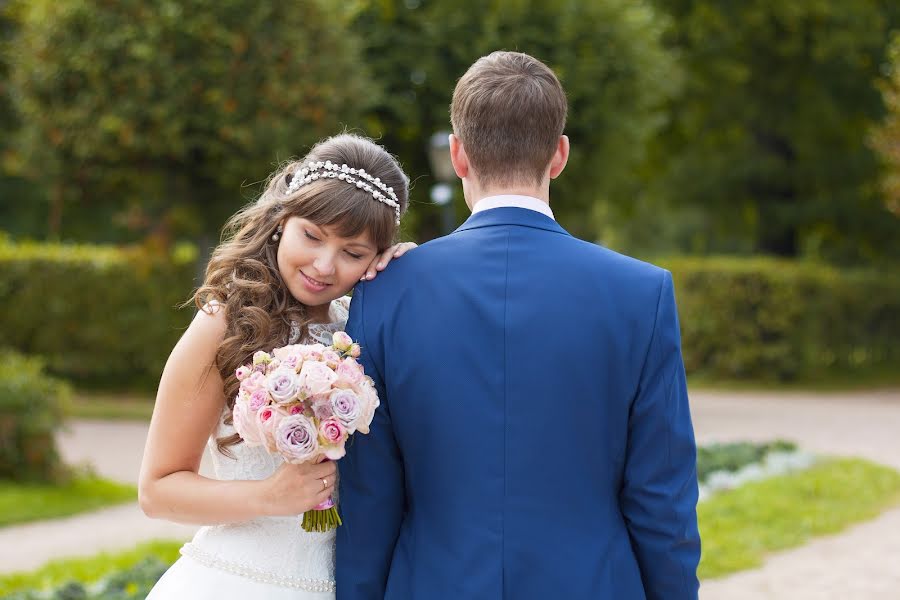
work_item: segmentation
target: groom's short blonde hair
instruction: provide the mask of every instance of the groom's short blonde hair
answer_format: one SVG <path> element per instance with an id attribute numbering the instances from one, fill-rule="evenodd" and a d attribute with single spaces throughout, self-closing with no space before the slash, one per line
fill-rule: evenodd
<path id="1" fill-rule="evenodd" d="M 522 182 L 539 184 L 555 152 L 564 128 L 567 112 L 567 102 L 562 86 L 553 71 L 542 62 L 524 53 L 497 51 L 476 61 L 460 79 L 455 88 L 451 105 L 451 121 L 455 135 L 461 140 L 470 164 L 475 171 L 481 185 L 507 185 Z"/>

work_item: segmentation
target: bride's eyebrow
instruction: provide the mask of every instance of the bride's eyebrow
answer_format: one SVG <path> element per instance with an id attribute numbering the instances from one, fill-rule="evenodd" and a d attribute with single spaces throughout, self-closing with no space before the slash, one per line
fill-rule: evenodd
<path id="1" fill-rule="evenodd" d="M 368 243 L 364 242 L 351 242 L 346 245 L 349 247 L 353 247 L 360 248 L 368 250 L 375 250 L 374 246 Z"/>

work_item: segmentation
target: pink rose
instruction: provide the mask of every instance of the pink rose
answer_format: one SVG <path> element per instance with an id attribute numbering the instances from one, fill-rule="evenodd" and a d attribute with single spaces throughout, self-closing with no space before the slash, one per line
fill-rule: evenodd
<path id="1" fill-rule="evenodd" d="M 292 368 L 296 371 L 299 371 L 303 361 L 302 347 L 298 345 L 292 345 L 275 349 L 273 352 L 276 358 L 280 360 L 282 366 Z"/>
<path id="2" fill-rule="evenodd" d="M 295 354 L 299 354 L 301 346 L 296 344 L 292 345 L 288 345 L 273 349 L 272 355 L 276 358 L 283 361 L 288 355 Z"/>
<path id="3" fill-rule="evenodd" d="M 361 348 L 359 344 L 353 343 L 349 351 L 350 356 L 355 359 L 358 358 L 361 354 Z"/>
<path id="4" fill-rule="evenodd" d="M 363 380 L 364 374 L 363 367 L 355 360 L 351 358 L 346 358 L 337 366 L 336 373 L 339 378 L 348 382 L 353 385 L 357 385 Z"/>
<path id="5" fill-rule="evenodd" d="M 312 460 L 319 452 L 318 433 L 315 426 L 311 420 L 302 414 L 285 416 L 279 423 L 275 432 L 275 445 L 287 462 L 297 464 Z"/>
<path id="6" fill-rule="evenodd" d="M 250 447 L 264 445 L 265 439 L 263 432 L 258 428 L 256 411 L 251 410 L 249 404 L 245 402 L 239 401 L 235 403 L 232 414 L 235 431 L 239 434 L 244 442 Z"/>
<path id="7" fill-rule="evenodd" d="M 341 351 L 348 351 L 353 343 L 352 339 L 346 332 L 342 331 L 338 331 L 333 334 L 333 346 L 337 349 Z"/>
<path id="8" fill-rule="evenodd" d="M 264 389 L 266 381 L 265 376 L 260 372 L 253 372 L 250 376 L 241 381 L 240 389 L 252 394 L 255 391 L 259 389 Z"/>
<path id="9" fill-rule="evenodd" d="M 322 354 L 325 350 L 325 346 L 319 343 L 314 344 L 298 346 L 305 360 L 313 360 L 318 361 L 322 359 Z"/>
<path id="10" fill-rule="evenodd" d="M 326 349 L 322 355 L 322 360 L 329 368 L 333 369 L 337 368 L 338 364 L 341 359 L 339 355 L 334 351 L 330 349 Z"/>
<path id="11" fill-rule="evenodd" d="M 362 407 L 359 396 L 351 390 L 343 389 L 338 389 L 330 394 L 330 398 L 331 407 L 334 417 L 351 433 L 356 432 L 358 422 L 362 413 Z"/>
<path id="12" fill-rule="evenodd" d="M 374 417 L 374 414 L 380 403 L 375 387 L 370 378 L 366 378 L 360 387 L 361 403 L 362 404 L 361 415 L 357 425 L 357 429 L 360 433 L 369 434 L 369 427 Z"/>
<path id="13" fill-rule="evenodd" d="M 248 401 L 250 409 L 255 412 L 269 403 L 269 398 L 265 389 L 257 389 L 249 396 Z"/>
<path id="14" fill-rule="evenodd" d="M 303 360 L 302 356 L 298 354 L 291 354 L 284 358 L 281 364 L 286 367 L 293 369 L 296 373 L 302 364 Z"/>
<path id="15" fill-rule="evenodd" d="M 336 419 L 326 419 L 319 424 L 319 433 L 325 443 L 332 444 L 336 444 L 341 442 L 344 440 L 347 433 L 343 425 Z"/>
<path id="16" fill-rule="evenodd" d="M 294 401 L 297 397 L 300 391 L 300 380 L 297 374 L 291 368 L 281 368 L 270 374 L 268 380 L 267 389 L 275 403 L 283 404 Z"/>
<path id="17" fill-rule="evenodd" d="M 235 375 L 240 382 L 250 375 L 251 371 L 249 367 L 244 365 L 235 370 Z"/>
<path id="18" fill-rule="evenodd" d="M 256 412 L 256 418 L 257 426 L 263 436 L 263 440 L 266 447 L 270 452 L 274 452 L 278 450 L 275 443 L 275 432 L 282 419 L 287 418 L 287 414 L 282 408 L 275 406 L 265 406 Z"/>
<path id="19" fill-rule="evenodd" d="M 338 460 L 346 454 L 345 445 L 344 443 L 348 435 L 342 424 L 335 419 L 329 419 L 320 423 L 319 430 L 320 440 L 323 452 L 328 459 L 333 460 Z"/>
<path id="20" fill-rule="evenodd" d="M 290 415 L 301 414 L 304 412 L 304 408 L 303 408 L 302 404 L 294 404 L 296 405 L 291 406 L 289 412 Z"/>
<path id="21" fill-rule="evenodd" d="M 302 367 L 299 376 L 300 385 L 303 392 L 308 396 L 326 393 L 330 390 L 337 377 L 334 371 L 325 364 L 321 362 L 311 360 L 307 360 Z"/>

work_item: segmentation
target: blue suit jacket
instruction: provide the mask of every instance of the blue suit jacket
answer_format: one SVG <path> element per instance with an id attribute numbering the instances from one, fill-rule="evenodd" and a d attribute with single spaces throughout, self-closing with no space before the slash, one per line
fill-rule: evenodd
<path id="1" fill-rule="evenodd" d="M 369 435 L 355 435 L 340 466 L 340 507 L 344 525 L 338 529 L 336 575 L 338 600 L 545 599 L 674 600 L 697 599 L 700 544 L 696 520 L 696 452 L 686 390 L 672 280 L 669 272 L 571 237 L 552 218 L 522 208 L 497 208 L 475 214 L 453 234 L 427 243 L 396 261 L 374 281 L 356 286 L 347 332 L 362 345 L 364 370 L 374 379 L 382 402 Z"/>

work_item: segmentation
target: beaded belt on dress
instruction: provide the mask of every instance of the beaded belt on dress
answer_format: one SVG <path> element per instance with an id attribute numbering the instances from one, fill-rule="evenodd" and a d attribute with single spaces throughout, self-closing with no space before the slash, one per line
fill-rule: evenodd
<path id="1" fill-rule="evenodd" d="M 317 579 L 277 574 L 239 563 L 226 560 L 204 552 L 191 543 L 187 543 L 181 548 L 180 553 L 185 556 L 189 557 L 206 566 L 218 569 L 263 583 L 278 585 L 291 588 L 314 592 L 335 592 L 335 581 L 321 579 Z"/>

